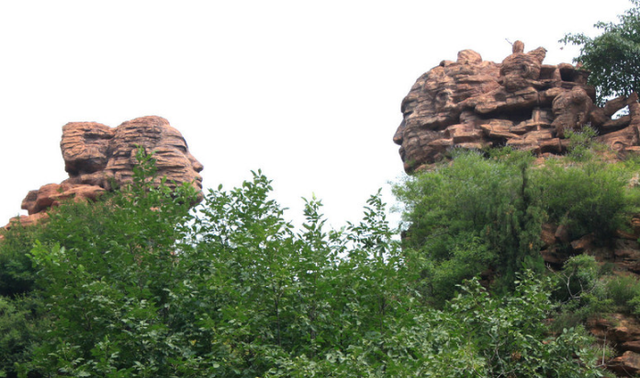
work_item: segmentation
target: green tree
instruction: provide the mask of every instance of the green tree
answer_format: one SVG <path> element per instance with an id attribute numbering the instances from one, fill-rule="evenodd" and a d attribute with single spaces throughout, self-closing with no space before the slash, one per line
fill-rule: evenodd
<path id="1" fill-rule="evenodd" d="M 513 295 L 502 297 L 492 296 L 474 279 L 459 286 L 460 293 L 441 310 L 430 308 L 420 308 L 408 317 L 402 317 L 389 325 L 391 332 L 385 334 L 365 333 L 347 349 L 330 350 L 323 359 L 311 359 L 305 356 L 291 357 L 279 360 L 277 367 L 268 371 L 267 377 L 408 377 L 423 376 L 443 378 L 456 377 L 474 378 L 497 377 L 594 377 L 610 376 L 602 370 L 604 363 L 600 349 L 592 346 L 593 340 L 582 327 L 565 329 L 556 336 L 550 336 L 543 322 L 553 311 L 548 289 L 549 281 L 534 278 L 534 274 L 529 271 L 521 275 Z"/>
<path id="2" fill-rule="evenodd" d="M 632 190 L 627 185 L 632 173 L 619 163 L 613 164 L 595 160 L 591 160 L 580 164 L 565 164 L 561 162 L 548 162 L 545 167 L 534 171 L 531 179 L 536 182 L 535 194 L 538 198 L 539 206 L 547 215 L 550 222 L 567 226 L 571 238 L 576 239 L 590 233 L 597 235 L 602 241 L 611 237 L 617 228 L 623 224 L 623 215 L 628 215 L 628 210 L 638 202 L 630 195 Z"/>
<path id="3" fill-rule="evenodd" d="M 418 285 L 425 298 L 435 305 L 441 305 L 455 294 L 455 285 L 480 274 L 497 278 L 493 289 L 511 289 L 516 273 L 526 268 L 541 272 L 545 270 L 540 257 L 542 223 L 546 222 L 565 226 L 572 241 L 589 234 L 595 234 L 601 241 L 609 238 L 622 226 L 624 217 L 637 207 L 639 202 L 637 190 L 626 185 L 636 170 L 631 163 L 608 163 L 602 159 L 588 146 L 580 145 L 580 155 L 573 154 L 565 159 L 548 159 L 544 166 L 534 166 L 532 156 L 527 152 L 488 151 L 487 155 L 475 152 L 463 152 L 456 155 L 453 160 L 429 172 L 420 173 L 395 187 L 395 193 L 405 205 L 403 216 L 407 226 L 404 241 L 406 257 L 420 273 Z"/>
<path id="4" fill-rule="evenodd" d="M 619 23 L 611 23 L 598 22 L 593 26 L 602 31 L 602 35 L 592 38 L 582 33 L 565 35 L 561 42 L 580 46 L 580 54 L 574 61 L 582 64 L 585 69 L 592 71 L 588 81 L 596 87 L 598 102 L 602 103 L 609 98 L 622 95 L 628 96 L 632 92 L 640 90 L 640 32 L 640 0 L 631 0 L 633 7 L 619 17 Z"/>
<path id="5" fill-rule="evenodd" d="M 202 205 L 189 212 L 193 193 L 188 185 L 177 190 L 151 186 L 146 175 L 153 173 L 151 157 L 143 157 L 133 185 L 94 205 L 70 203 L 55 210 L 30 253 L 35 283 L 29 294 L 42 312 L 29 311 L 30 302 L 0 301 L 0 361 L 23 376 L 172 377 L 477 377 L 500 376 L 545 377 L 597 377 L 602 373 L 588 345 L 593 341 L 575 327 L 555 336 L 547 333 L 543 321 L 553 312 L 546 283 L 524 272 L 511 295 L 493 296 L 474 279 L 457 287 L 460 294 L 437 310 L 429 306 L 416 286 L 422 265 L 400 249 L 386 220 L 384 204 L 378 194 L 368 199 L 362 220 L 337 230 L 327 230 L 319 199 L 305 201 L 305 222 L 299 230 L 284 218 L 284 210 L 270 197 L 271 183 L 260 171 L 238 188 L 209 190 Z M 40 316 L 46 332 L 32 332 L 30 325 L 34 314 Z M 467 247 L 493 246 L 494 240 L 468 239 Z M 478 220 L 493 219 L 491 215 L 478 214 Z M 522 176 L 518 176 L 516 188 L 522 191 Z M 460 244 L 458 254 L 464 255 L 465 244 Z M 489 171 L 482 176 L 490 182 Z M 472 180 L 463 184 L 473 188 Z M 515 162 L 516 172 L 523 173 Z M 497 185 L 486 186 L 499 191 Z"/>
<path id="6" fill-rule="evenodd" d="M 494 270 L 505 288 L 511 285 L 517 272 L 526 266 L 539 269 L 543 268 L 539 254 L 541 224 L 546 218 L 538 205 L 534 190 L 535 186 L 531 181 L 531 164 L 533 157 L 529 152 L 513 152 L 509 154 L 495 154 L 490 160 L 478 152 L 462 152 L 456 155 L 450 164 L 444 165 L 433 171 L 420 174 L 395 187 L 395 193 L 406 206 L 404 218 L 408 226 L 404 242 L 407 255 L 421 270 L 423 294 L 437 304 L 453 296 L 457 284 L 489 270 Z"/>
<path id="7" fill-rule="evenodd" d="M 149 176 L 154 174 L 154 162 L 151 156 L 139 154 L 140 166 L 135 169 L 134 183 L 96 203 L 66 204 L 51 212 L 50 217 L 30 254 L 37 271 L 36 290 L 33 294 L 42 298 L 46 311 L 43 316 L 52 320 L 48 331 L 41 335 L 40 345 L 34 350 L 30 363 L 22 363 L 22 371 L 39 371 L 47 375 L 59 374 L 79 376 L 98 375 L 122 376 L 163 374 L 167 371 L 161 369 L 178 351 L 168 346 L 175 342 L 175 335 L 168 331 L 170 313 L 164 306 L 169 295 L 165 289 L 177 280 L 173 270 L 177 257 L 177 241 L 182 237 L 184 228 L 180 226 L 187 218 L 190 204 L 195 197 L 192 189 L 185 185 L 174 191 L 165 186 L 153 187 L 148 182 Z"/>

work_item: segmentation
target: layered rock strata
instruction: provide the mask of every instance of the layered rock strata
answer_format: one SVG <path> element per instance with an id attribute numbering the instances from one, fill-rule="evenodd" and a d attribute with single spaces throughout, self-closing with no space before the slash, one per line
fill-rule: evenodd
<path id="1" fill-rule="evenodd" d="M 29 192 L 22 203 L 22 209 L 27 210 L 29 215 L 13 218 L 7 227 L 14 222 L 30 225 L 46 217 L 46 210 L 66 199 L 83 200 L 95 200 L 104 192 L 132 182 L 133 168 L 137 162 L 136 155 L 138 146 L 144 148 L 147 153 L 153 152 L 157 170 L 156 184 L 165 177 L 170 185 L 179 185 L 185 183 L 191 183 L 199 193 L 199 200 L 202 200 L 202 178 L 199 173 L 204 167 L 190 153 L 186 142 L 180 132 L 171 126 L 165 118 L 154 116 L 147 116 L 128 121 L 114 128 L 94 122 L 72 122 L 63 126 L 63 132 L 60 144 L 68 178 L 59 184 L 48 184 Z"/>
<path id="2" fill-rule="evenodd" d="M 466 50 L 459 52 L 456 61 L 443 61 L 418 79 L 402 102 L 403 119 L 394 136 L 394 143 L 401 145 L 400 152 L 406 173 L 426 168 L 431 164 L 446 157 L 449 150 L 456 147 L 478 149 L 488 146 L 506 146 L 533 151 L 538 154 L 563 154 L 567 147 L 566 130 L 578 130 L 589 124 L 599 133 L 598 140 L 621 152 L 638 150 L 639 142 L 640 111 L 637 94 L 612 100 L 603 107 L 595 106 L 595 89 L 587 84 L 588 72 L 567 63 L 552 65 L 543 64 L 546 52 L 543 47 L 524 53 L 524 43 L 517 41 L 513 45 L 512 53 L 500 63 L 484 61 L 476 51 Z M 629 114 L 612 120 L 613 114 L 626 107 Z"/>

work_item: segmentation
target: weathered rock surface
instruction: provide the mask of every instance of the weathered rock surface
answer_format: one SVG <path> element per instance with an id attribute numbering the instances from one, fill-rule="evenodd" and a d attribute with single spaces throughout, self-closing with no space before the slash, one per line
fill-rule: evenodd
<path id="1" fill-rule="evenodd" d="M 640 354 L 632 351 L 626 351 L 621 355 L 610 360 L 607 364 L 607 368 L 617 373 L 617 375 L 629 377 L 636 376 L 637 373 L 640 372 Z"/>
<path id="2" fill-rule="evenodd" d="M 619 376 L 627 377 L 636 376 L 640 371 L 640 324 L 636 318 L 625 314 L 613 313 L 603 317 L 590 319 L 587 323 L 588 330 L 597 338 L 599 344 L 608 344 L 618 352 L 617 356 L 612 358 L 605 362 L 608 369 L 613 371 Z"/>
<path id="3" fill-rule="evenodd" d="M 141 146 L 149 153 L 153 152 L 158 174 L 157 183 L 165 176 L 171 185 L 190 183 L 197 189 L 201 201 L 202 179 L 199 173 L 204 167 L 190 154 L 186 142 L 179 131 L 172 127 L 165 118 L 154 116 L 147 116 L 128 121 L 115 128 L 93 122 L 74 122 L 64 125 L 62 139 L 60 144 L 69 178 L 58 184 L 48 184 L 29 192 L 22 203 L 22 208 L 28 211 L 28 216 L 17 217 L 12 219 L 7 227 L 13 222 L 19 222 L 25 225 L 32 224 L 45 217 L 44 212 L 51 207 L 57 205 L 63 200 L 73 199 L 77 201 L 96 200 L 100 195 L 116 186 L 126 185 L 132 181 L 133 168 L 136 163 L 137 146 Z"/>
<path id="4" fill-rule="evenodd" d="M 637 240 L 640 236 L 639 219 L 637 215 L 631 218 L 629 231 L 618 230 L 613 238 L 606 243 L 599 240 L 592 234 L 588 234 L 571 241 L 565 227 L 548 224 L 543 224 L 541 236 L 543 241 L 541 255 L 548 267 L 554 270 L 561 270 L 564 264 L 569 258 L 578 254 L 587 254 L 592 256 L 601 264 L 607 264 L 615 274 L 629 276 L 640 276 L 640 244 Z M 626 377 L 635 376 L 640 373 L 640 322 L 636 316 L 612 312 L 600 314 L 595 318 L 588 319 L 586 327 L 596 337 L 599 345 L 608 344 L 615 352 L 615 356 L 603 362 L 609 370 L 615 372 L 617 376 Z"/>
<path id="5" fill-rule="evenodd" d="M 532 151 L 538 154 L 563 154 L 569 142 L 565 137 L 565 131 L 579 129 L 588 123 L 598 131 L 598 140 L 621 152 L 639 150 L 640 105 L 636 94 L 611 100 L 602 108 L 595 106 L 595 89 L 587 84 L 588 73 L 570 64 L 548 65 L 542 64 L 547 50 L 541 48 L 525 53 L 523 42 L 515 41 L 511 54 L 500 63 L 484 61 L 477 52 L 466 50 L 459 52 L 456 61 L 444 61 L 418 79 L 402 103 L 403 120 L 394 136 L 394 142 L 401 146 L 400 153 L 405 169 L 408 173 L 421 169 L 445 157 L 452 147 L 475 148 L 505 145 Z M 610 119 L 613 114 L 627 106 L 630 115 L 616 119 Z"/>

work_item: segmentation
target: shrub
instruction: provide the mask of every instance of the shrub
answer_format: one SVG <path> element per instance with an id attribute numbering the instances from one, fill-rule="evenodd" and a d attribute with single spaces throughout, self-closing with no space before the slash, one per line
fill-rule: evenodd
<path id="1" fill-rule="evenodd" d="M 633 304 L 631 301 L 640 296 L 640 284 L 635 276 L 628 275 L 621 275 L 610 278 L 606 282 L 606 288 L 610 298 L 617 307 L 619 311 L 632 312 L 633 308 Z"/>
<path id="2" fill-rule="evenodd" d="M 26 297 L 10 299 L 6 297 L 0 296 L 0 376 L 5 377 L 16 377 L 18 374 L 16 367 L 29 361 L 31 357 L 31 353 L 37 346 L 43 333 L 47 331 L 48 323 L 46 320 L 41 318 L 42 310 L 42 304 L 38 298 L 32 297 Z M 38 376 L 37 372 L 33 371 L 31 377 Z"/>
<path id="3" fill-rule="evenodd" d="M 441 166 L 436 170 L 418 175 L 395 187 L 395 194 L 406 206 L 404 218 L 408 225 L 405 247 L 413 255 L 417 253 L 423 254 L 426 268 L 423 275 L 432 287 L 441 277 L 448 277 L 448 288 L 437 289 L 441 298 L 450 297 L 454 291 L 453 280 L 473 277 L 492 267 L 496 268 L 498 276 L 503 276 L 502 286 L 509 287 L 525 261 L 531 262 L 532 267 L 542 268 L 539 252 L 541 226 L 545 217 L 536 204 L 530 188 L 530 166 L 533 158 L 527 151 L 496 155 L 486 160 L 483 155 L 473 152 L 460 152 L 450 164 Z M 468 260 L 465 254 L 474 258 Z"/>
<path id="4" fill-rule="evenodd" d="M 566 226 L 572 241 L 590 233 L 605 242 L 619 229 L 630 212 L 640 207 L 640 194 L 637 188 L 630 188 L 627 184 L 634 171 L 633 161 L 622 163 L 607 163 L 590 142 L 592 134 L 587 127 L 583 132 L 572 134 L 572 152 L 575 156 L 547 160 L 544 166 L 533 166 L 530 153 L 506 149 L 486 151 L 484 155 L 477 152 L 456 152 L 452 161 L 429 172 L 419 173 L 394 188 L 395 194 L 405 206 L 403 217 L 406 227 L 404 242 L 405 253 L 410 256 L 421 276 L 417 285 L 425 296 L 431 297 L 435 305 L 452 296 L 455 290 L 452 284 L 490 270 L 495 272 L 495 288 L 510 288 L 517 272 L 526 267 L 539 271 L 545 270 L 539 252 L 542 242 L 540 238 L 542 223 L 548 222 Z"/>
<path id="5" fill-rule="evenodd" d="M 29 293 L 33 290 L 35 279 L 35 271 L 29 258 L 28 253 L 32 247 L 34 242 L 42 230 L 40 226 L 23 227 L 17 223 L 11 230 L 3 232 L 4 238 L 0 244 L 0 295 L 12 298 L 16 296 Z"/>
<path id="6" fill-rule="evenodd" d="M 592 232 L 600 239 L 608 239 L 616 229 L 620 227 L 627 210 L 635 204 L 629 202 L 627 183 L 631 174 L 620 165 L 608 164 L 597 161 L 588 161 L 582 164 L 566 165 L 561 162 L 550 162 L 542 168 L 535 170 L 536 194 L 539 198 L 538 203 L 548 216 L 550 222 L 567 225 L 571 238 L 576 239 Z"/>
<path id="7" fill-rule="evenodd" d="M 575 327 L 582 323 L 588 318 L 596 314 L 609 311 L 613 303 L 608 294 L 606 286 L 602 280 L 599 266 L 593 257 L 588 255 L 577 255 L 566 261 L 563 270 L 554 275 L 553 299 L 559 303 L 558 313 L 551 328 L 557 332 L 561 332 L 564 328 Z"/>
<path id="8" fill-rule="evenodd" d="M 571 160 L 578 162 L 590 160 L 594 158 L 594 153 L 593 149 L 594 143 L 593 138 L 597 135 L 597 131 L 589 125 L 585 125 L 580 131 L 568 130 L 566 131 L 565 135 L 570 141 L 567 157 Z"/>

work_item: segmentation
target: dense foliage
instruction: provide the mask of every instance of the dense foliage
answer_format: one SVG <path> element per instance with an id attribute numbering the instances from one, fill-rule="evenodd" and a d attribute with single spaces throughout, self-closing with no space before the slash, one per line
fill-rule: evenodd
<path id="1" fill-rule="evenodd" d="M 405 252 L 415 264 L 421 266 L 420 292 L 434 305 L 440 306 L 456 292 L 455 284 L 481 274 L 495 279 L 494 288 L 509 291 L 517 272 L 529 268 L 541 274 L 545 269 L 539 252 L 543 243 L 541 238 L 542 224 L 547 223 L 564 226 L 571 241 L 592 233 L 603 241 L 609 238 L 617 228 L 621 227 L 624 216 L 639 205 L 637 189 L 628 188 L 628 183 L 637 167 L 632 162 L 611 164 L 593 154 L 591 149 L 583 150 L 584 145 L 576 145 L 578 153 L 574 150 L 567 159 L 548 159 L 543 166 L 537 166 L 529 152 L 501 150 L 488 153 L 462 151 L 455 156 L 452 162 L 444 164 L 431 171 L 418 174 L 395 188 L 395 193 L 406 206 L 404 217 L 409 226 L 404 237 Z M 581 135 L 571 136 L 579 140 Z"/>
<path id="2" fill-rule="evenodd" d="M 428 247 L 422 255 L 402 251 L 386 221 L 384 205 L 378 194 L 369 199 L 361 222 L 348 224 L 342 230 L 326 230 L 319 200 L 306 201 L 306 222 L 299 231 L 283 218 L 284 210 L 268 196 L 272 185 L 260 172 L 239 188 L 211 190 L 195 212 L 188 212 L 193 195 L 188 186 L 174 191 L 147 185 L 153 159 L 143 157 L 134 185 L 96 204 L 68 204 L 55 210 L 47 224 L 28 230 L 13 227 L 0 247 L 3 289 L 0 306 L 0 376 L 199 377 L 501 377 L 602 377 L 600 353 L 581 327 L 570 327 L 555 334 L 549 332 L 544 322 L 554 311 L 551 280 L 536 277 L 529 269 L 513 275 L 512 291 L 503 296 L 491 295 L 474 278 L 463 283 L 464 273 L 448 281 L 458 291 L 438 309 L 432 307 L 422 288 L 424 260 L 430 258 Z M 497 190 L 515 200 L 511 208 L 495 199 L 503 211 L 522 212 L 514 215 L 478 215 L 473 233 L 494 216 L 500 216 L 526 238 L 528 213 L 519 196 L 523 178 L 530 174 L 528 157 L 518 156 L 512 165 L 519 170 L 516 179 L 494 169 L 501 180 L 513 181 L 513 189 L 493 187 L 491 175 L 477 176 L 487 181 L 481 189 Z M 507 258 L 494 251 L 498 235 L 462 235 L 462 241 L 444 238 L 434 251 L 447 254 L 445 242 L 454 242 L 450 255 L 476 254 L 477 266 L 500 260 L 517 265 L 529 250 L 517 239 L 505 240 L 519 250 Z M 463 230 L 466 225 L 449 222 L 430 229 Z M 462 156 L 460 162 L 469 161 L 481 173 L 486 168 L 472 156 Z M 469 215 L 442 208 L 441 215 Z M 466 206 L 478 205 L 469 191 Z M 439 255 L 434 265 L 441 267 L 445 259 Z M 478 188 L 474 195 L 485 196 Z"/>
<path id="3" fill-rule="evenodd" d="M 619 17 L 619 23 L 608 23 L 600 22 L 594 25 L 598 29 L 602 30 L 602 34 L 594 38 L 588 36 L 582 33 L 578 34 L 568 34 L 561 41 L 567 44 L 572 44 L 580 46 L 580 55 L 574 60 L 583 64 L 583 67 L 591 72 L 589 79 L 590 83 L 596 87 L 598 99 L 601 103 L 605 99 L 621 95 L 628 95 L 632 92 L 640 89 L 640 44 L 640 0 L 631 0 L 633 7 Z"/>
<path id="4" fill-rule="evenodd" d="M 516 153 L 498 156 L 493 159 L 486 159 L 478 152 L 460 152 L 451 163 L 431 172 L 423 173 L 396 188 L 396 194 L 407 206 L 405 217 L 411 226 L 406 235 L 405 242 L 408 253 L 423 266 L 423 296 L 440 303 L 451 297 L 456 290 L 455 284 L 475 276 L 492 267 L 500 267 L 498 274 L 509 275 L 508 281 L 513 283 L 513 275 L 524 262 L 530 260 L 534 269 L 538 265 L 541 223 L 541 211 L 531 199 L 530 168 L 532 157 L 529 153 Z"/>

